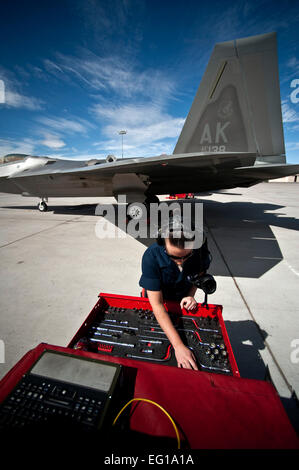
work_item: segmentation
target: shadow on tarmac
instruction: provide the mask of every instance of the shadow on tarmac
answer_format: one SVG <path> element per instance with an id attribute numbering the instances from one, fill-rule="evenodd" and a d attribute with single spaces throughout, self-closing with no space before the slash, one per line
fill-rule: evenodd
<path id="1" fill-rule="evenodd" d="M 174 202 L 181 204 L 185 202 L 191 202 L 193 209 L 197 203 L 203 203 L 203 210 L 204 226 L 207 233 L 209 245 L 214 261 L 211 266 L 211 274 L 218 276 L 229 276 L 253 278 L 258 278 L 278 264 L 283 258 L 279 245 L 271 228 L 273 226 L 299 231 L 299 220 L 293 217 L 286 217 L 283 211 L 284 206 L 267 203 L 235 202 L 222 203 L 217 201 L 193 199 L 176 201 L 162 201 L 170 204 Z M 50 206 L 49 210 L 55 214 L 66 215 L 91 216 L 100 217 L 97 213 L 99 205 L 89 204 L 71 206 Z M 125 220 L 119 220 L 118 213 L 120 205 L 114 204 L 100 204 L 102 212 L 105 218 L 105 211 L 112 206 L 115 212 L 114 224 L 123 230 Z M 135 239 L 147 247 L 154 243 L 155 239 L 149 237 L 149 230 L 147 236 L 140 236 Z M 222 258 L 222 262 L 217 262 L 217 257 L 211 250 L 213 240 Z M 32 209 L 32 206 L 9 206 L 8 209 Z"/>
<path id="2" fill-rule="evenodd" d="M 228 335 L 240 374 L 242 378 L 258 380 L 265 380 L 270 382 L 275 387 L 270 374 L 268 366 L 264 362 L 261 356 L 260 351 L 266 348 L 264 342 L 268 335 L 266 331 L 260 329 L 256 322 L 251 320 L 237 321 L 226 320 L 225 324 Z M 280 397 L 283 406 L 295 430 L 299 437 L 299 401 L 294 392 L 290 398 Z"/>
<path id="3" fill-rule="evenodd" d="M 259 351 L 265 349 L 264 341 L 268 335 L 266 331 L 260 329 L 256 323 L 252 320 L 234 321 L 226 320 L 225 324 L 230 341 L 238 367 L 241 376 L 244 377 L 253 379 L 262 380 L 265 378 L 267 371 L 267 367 L 264 363 Z"/>

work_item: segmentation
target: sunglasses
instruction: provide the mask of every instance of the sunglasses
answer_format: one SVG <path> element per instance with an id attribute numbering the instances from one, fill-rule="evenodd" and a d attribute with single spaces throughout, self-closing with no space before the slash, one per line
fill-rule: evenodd
<path id="1" fill-rule="evenodd" d="M 193 253 L 193 249 L 189 254 L 186 255 L 181 257 L 177 256 L 175 256 L 171 255 L 166 252 L 171 259 L 176 260 L 185 260 L 190 257 Z"/>

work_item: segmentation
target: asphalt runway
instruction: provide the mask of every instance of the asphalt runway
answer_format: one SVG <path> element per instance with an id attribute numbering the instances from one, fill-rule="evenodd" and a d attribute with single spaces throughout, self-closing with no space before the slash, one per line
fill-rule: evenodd
<path id="1" fill-rule="evenodd" d="M 0 254 L 1 258 L 0 309 L 0 338 L 3 352 L 0 364 L 0 379 L 30 349 L 42 342 L 66 346 L 83 322 L 97 301 L 99 292 L 139 296 L 140 261 L 143 253 L 151 241 L 146 239 L 135 239 L 118 231 L 119 238 L 97 238 L 96 228 L 104 219 L 94 214 L 97 204 L 109 205 L 115 203 L 114 198 L 83 199 L 79 198 L 50 198 L 48 212 L 42 213 L 37 210 L 38 199 L 0 193 Z M 222 305 L 224 319 L 238 366 L 242 377 L 263 380 L 269 375 L 295 427 L 299 429 L 299 409 L 294 394 L 299 395 L 299 310 L 298 306 L 299 282 L 299 183 L 262 183 L 250 188 L 241 188 L 197 196 L 196 203 L 203 203 L 204 222 L 213 259 L 210 271 L 216 278 L 217 290 L 209 299 L 210 303 Z M 198 291 L 195 298 L 203 302 L 203 293 Z"/>

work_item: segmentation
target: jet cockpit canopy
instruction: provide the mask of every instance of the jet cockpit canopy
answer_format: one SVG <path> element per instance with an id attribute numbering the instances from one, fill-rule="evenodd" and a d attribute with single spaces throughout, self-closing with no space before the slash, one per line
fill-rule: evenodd
<path id="1" fill-rule="evenodd" d="M 17 161 L 22 161 L 30 155 L 24 154 L 9 154 L 2 157 L 0 157 L 0 164 L 16 162 Z"/>

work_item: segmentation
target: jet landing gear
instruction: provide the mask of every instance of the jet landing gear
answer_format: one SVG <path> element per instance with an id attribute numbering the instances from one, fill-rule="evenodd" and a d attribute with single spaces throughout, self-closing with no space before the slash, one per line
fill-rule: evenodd
<path id="1" fill-rule="evenodd" d="M 160 202 L 159 198 L 157 196 L 153 195 L 148 195 L 145 200 L 141 203 L 137 202 L 133 202 L 129 204 L 128 205 L 127 215 L 129 220 L 134 219 L 141 219 L 146 216 L 147 217 L 147 221 L 149 224 L 150 214 L 150 204 L 153 203 L 159 204 Z M 145 210 L 145 215 L 144 212 L 144 208 Z"/>
<path id="2" fill-rule="evenodd" d="M 38 207 L 39 211 L 44 212 L 46 212 L 48 210 L 48 206 L 46 201 L 49 201 L 45 198 L 42 198 L 39 203 L 37 207 Z"/>

